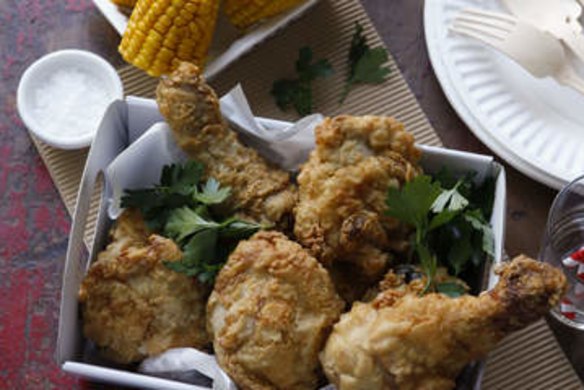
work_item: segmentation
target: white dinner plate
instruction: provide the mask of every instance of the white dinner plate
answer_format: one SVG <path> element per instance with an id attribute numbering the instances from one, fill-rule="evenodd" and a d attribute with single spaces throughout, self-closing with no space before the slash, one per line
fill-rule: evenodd
<path id="1" fill-rule="evenodd" d="M 584 173 L 584 96 L 566 87 L 561 86 L 551 78 L 536 79 L 511 60 L 492 49 L 474 40 L 449 32 L 448 27 L 452 19 L 464 8 L 477 8 L 504 11 L 498 0 L 426 0 L 424 20 L 426 39 L 431 61 L 438 79 L 449 101 L 462 119 L 478 138 L 496 153 L 517 169 L 532 178 L 551 187 L 560 188 L 574 178 Z"/>

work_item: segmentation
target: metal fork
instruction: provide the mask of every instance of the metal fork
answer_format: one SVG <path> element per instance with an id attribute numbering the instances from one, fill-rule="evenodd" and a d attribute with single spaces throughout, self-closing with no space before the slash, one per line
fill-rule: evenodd
<path id="1" fill-rule="evenodd" d="M 515 17 L 510 15 L 475 9 L 465 9 L 453 21 L 450 27 L 450 31 L 476 39 L 490 46 L 508 56 L 537 78 L 552 77 L 561 84 L 572 88 L 584 95 L 584 80 L 576 72 L 574 68 L 570 63 L 561 42 L 546 32 L 540 30 L 528 23 L 519 20 Z"/>

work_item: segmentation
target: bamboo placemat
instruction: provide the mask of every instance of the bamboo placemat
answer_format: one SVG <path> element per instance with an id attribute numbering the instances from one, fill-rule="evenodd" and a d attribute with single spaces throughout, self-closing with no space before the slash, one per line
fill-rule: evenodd
<path id="1" fill-rule="evenodd" d="M 334 75 L 328 79 L 316 81 L 313 86 L 315 109 L 326 115 L 335 115 L 345 113 L 357 115 L 368 114 L 394 116 L 403 122 L 420 143 L 438 146 L 442 143 L 432 128 L 400 73 L 393 59 L 388 60 L 393 73 L 388 81 L 380 85 L 355 88 L 342 106 L 338 103 L 346 72 L 347 52 L 355 21 L 359 21 L 373 46 L 379 46 L 383 44 L 358 0 L 323 0 L 311 13 L 288 27 L 285 32 L 273 38 L 226 70 L 211 83 L 220 95 L 240 82 L 256 115 L 284 119 L 294 119 L 294 114 L 282 113 L 275 105 L 269 92 L 273 81 L 284 76 L 290 77 L 294 76 L 294 64 L 301 46 L 311 46 L 316 59 L 325 58 L 330 60 L 335 70 Z M 482 389 L 546 389 L 584 389 L 547 325 L 543 320 L 528 328 L 512 335 L 497 349 L 492 352 L 487 362 Z M 73 212 L 79 183 L 88 150 L 74 151 L 63 151 L 52 148 L 37 140 L 33 139 L 69 212 Z M 128 66 L 119 70 L 127 95 L 153 97 L 157 81 L 134 68 Z M 95 225 L 95 215 L 88 222 L 90 228 Z M 97 210 L 98 196 L 96 192 L 93 210 Z M 88 230 L 87 240 L 91 237 L 93 229 Z"/>

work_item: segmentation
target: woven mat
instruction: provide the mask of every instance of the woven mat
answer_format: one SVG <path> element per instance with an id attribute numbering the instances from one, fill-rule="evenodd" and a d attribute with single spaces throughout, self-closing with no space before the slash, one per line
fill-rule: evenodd
<path id="1" fill-rule="evenodd" d="M 285 119 L 293 119 L 295 115 L 283 113 L 276 107 L 269 93 L 273 80 L 294 74 L 294 64 L 299 48 L 306 45 L 312 47 L 316 58 L 328 58 L 337 72 L 329 79 L 316 81 L 314 85 L 314 102 L 317 110 L 327 115 L 346 113 L 357 115 L 363 114 L 392 115 L 404 122 L 420 143 L 440 146 L 441 142 L 421 110 L 394 62 L 390 59 L 392 74 L 390 79 L 382 85 L 355 88 L 341 107 L 338 102 L 345 75 L 348 44 L 354 29 L 354 22 L 358 21 L 363 25 L 371 43 L 375 46 L 383 44 L 358 0 L 323 0 L 312 12 L 286 29 L 285 33 L 273 38 L 226 70 L 210 83 L 221 95 L 240 82 L 256 115 Z M 509 337 L 489 357 L 483 383 L 483 389 L 546 389 L 584 389 L 560 348 L 547 324 L 543 320 Z M 74 151 L 61 151 L 34 140 L 40 154 L 44 161 L 69 212 L 73 213 L 78 186 L 88 150 Z M 132 67 L 126 67 L 119 70 L 124 83 L 126 94 L 152 98 L 157 81 Z M 91 238 L 95 218 L 90 218 L 87 239 Z M 97 208 L 98 196 L 96 192 L 93 209 Z"/>

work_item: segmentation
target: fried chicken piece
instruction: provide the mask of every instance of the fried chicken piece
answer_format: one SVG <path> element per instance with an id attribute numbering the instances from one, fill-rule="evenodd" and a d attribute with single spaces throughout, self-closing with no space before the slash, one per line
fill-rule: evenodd
<path id="1" fill-rule="evenodd" d="M 329 268 L 334 266 L 336 262 L 348 262 L 354 264 L 369 279 L 379 278 L 387 268 L 390 250 L 403 251 L 407 245 L 407 228 L 395 219 L 385 215 L 387 190 L 391 186 L 397 187 L 410 180 L 421 171 L 417 164 L 421 153 L 414 145 L 413 136 L 405 131 L 403 126 L 392 118 L 369 116 L 360 117 L 341 116 L 327 119 L 316 128 L 316 150 L 312 152 L 308 161 L 302 168 L 298 177 L 299 189 L 299 200 L 295 210 L 295 236 L 309 251 Z"/>
<path id="2" fill-rule="evenodd" d="M 148 356 L 156 355 L 174 347 L 189 347 L 202 348 L 210 342 L 206 332 L 205 305 L 209 289 L 193 279 L 164 267 L 163 261 L 178 261 L 183 254 L 173 241 L 157 235 L 143 236 L 145 226 L 135 212 L 125 213 L 121 216 L 120 221 L 113 230 L 114 240 L 91 266 L 81 285 L 79 299 L 83 306 L 84 334 L 103 350 L 104 354 L 114 361 L 121 363 L 137 362 Z"/>
<path id="3" fill-rule="evenodd" d="M 222 185 L 231 187 L 231 195 L 226 212 L 231 215 L 235 210 L 258 222 L 274 223 L 280 225 L 287 225 L 293 207 L 296 201 L 296 190 L 290 182 L 289 174 L 270 165 L 253 149 L 245 146 L 239 141 L 237 136 L 223 120 L 219 108 L 219 102 L 215 93 L 202 77 L 199 68 L 189 63 L 181 63 L 177 70 L 168 77 L 161 80 L 157 90 L 157 100 L 161 113 L 166 119 L 178 144 L 191 158 L 205 164 L 206 174 L 218 180 Z"/>
<path id="4" fill-rule="evenodd" d="M 249 240 L 240 242 L 219 274 L 207 306 L 208 330 L 212 336 L 215 353 L 220 365 L 242 389 L 314 389 L 318 385 L 320 367 L 318 357 L 332 326 L 338 319 L 345 304 L 337 295 L 326 270 L 298 244 L 287 239 L 283 234 L 275 232 L 258 232 Z"/>
<path id="5" fill-rule="evenodd" d="M 419 267 L 404 264 L 399 266 L 395 269 L 391 269 L 378 284 L 377 286 L 370 288 L 362 298 L 361 301 L 368 302 L 376 299 L 384 301 L 384 306 L 389 306 L 406 295 L 413 295 L 418 296 L 425 293 L 427 282 L 427 278 Z M 444 283 L 455 284 L 459 286 L 464 293 L 468 293 L 471 289 L 466 282 L 459 278 L 448 274 L 447 268 L 443 267 L 438 267 L 433 278 L 435 286 Z"/>
<path id="6" fill-rule="evenodd" d="M 321 359 L 327 377 L 339 390 L 362 389 L 437 390 L 454 388 L 456 377 L 467 363 L 485 356 L 504 336 L 535 321 L 557 304 L 566 290 L 566 280 L 561 271 L 546 264 L 521 256 L 497 269 L 500 280 L 494 289 L 477 297 L 471 296 L 452 298 L 436 293 L 421 296 L 403 291 L 397 296 L 391 289 L 383 292 L 371 303 L 355 303 L 351 311 L 343 316 L 335 326 L 322 354 Z"/>
<path id="7" fill-rule="evenodd" d="M 118 218 L 109 233 L 110 242 L 104 251 L 99 253 L 96 261 L 106 261 L 114 259 L 121 255 L 123 251 L 131 247 L 140 247 L 146 245 L 148 238 L 151 233 L 145 223 L 139 210 L 135 209 L 126 209 Z"/>

